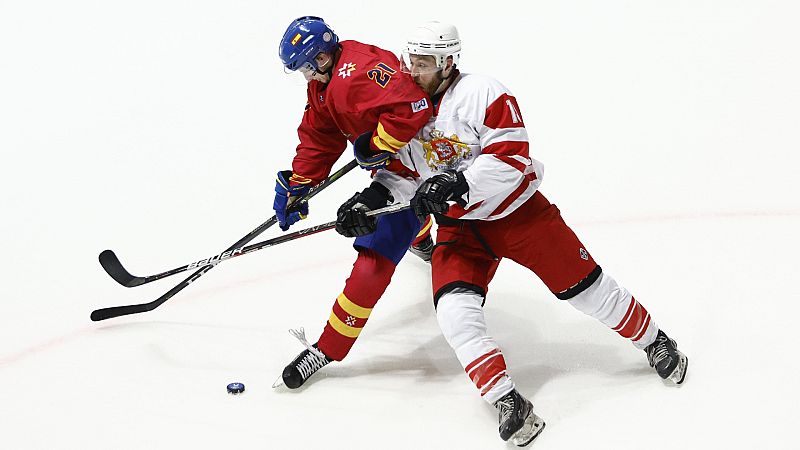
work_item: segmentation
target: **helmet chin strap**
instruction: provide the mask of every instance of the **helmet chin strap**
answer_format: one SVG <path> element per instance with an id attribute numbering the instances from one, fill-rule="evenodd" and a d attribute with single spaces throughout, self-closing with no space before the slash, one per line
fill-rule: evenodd
<path id="1" fill-rule="evenodd" d="M 314 76 L 320 76 L 324 77 L 324 82 L 323 79 L 318 79 L 316 80 L 320 81 L 325 84 L 329 83 L 331 79 L 331 71 L 330 69 L 324 72 L 319 71 L 315 71 Z M 313 80 L 313 75 L 312 78 Z"/>
<path id="2" fill-rule="evenodd" d="M 332 73 L 333 65 L 332 63 L 331 65 L 328 69 L 324 71 L 318 70 L 316 72 L 317 74 L 326 75 L 330 77 Z"/>

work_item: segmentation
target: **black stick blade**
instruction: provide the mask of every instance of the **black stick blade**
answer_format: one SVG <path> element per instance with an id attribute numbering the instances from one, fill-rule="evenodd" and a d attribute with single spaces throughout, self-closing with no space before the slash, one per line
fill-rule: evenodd
<path id="1" fill-rule="evenodd" d="M 153 305 L 151 302 L 146 304 L 142 304 L 110 307 L 98 309 L 93 311 L 90 316 L 92 321 L 100 321 L 121 316 L 145 312 L 153 309 L 158 305 Z"/>
<path id="2" fill-rule="evenodd" d="M 134 287 L 145 283 L 145 278 L 132 275 L 124 268 L 118 258 L 112 250 L 105 250 L 99 254 L 99 261 L 104 270 L 116 281 L 120 284 L 126 287 Z"/>

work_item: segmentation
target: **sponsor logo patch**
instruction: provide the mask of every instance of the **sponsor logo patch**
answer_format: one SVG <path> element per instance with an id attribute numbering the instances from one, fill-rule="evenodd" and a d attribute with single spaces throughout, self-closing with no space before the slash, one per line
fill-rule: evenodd
<path id="1" fill-rule="evenodd" d="M 423 98 L 418 101 L 414 102 L 411 103 L 412 112 L 413 111 L 414 113 L 427 109 L 429 106 L 427 100 L 427 98 Z"/>

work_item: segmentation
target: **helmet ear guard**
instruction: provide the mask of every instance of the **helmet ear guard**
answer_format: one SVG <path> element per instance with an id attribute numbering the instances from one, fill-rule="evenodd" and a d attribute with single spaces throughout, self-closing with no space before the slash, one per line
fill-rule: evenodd
<path id="1" fill-rule="evenodd" d="M 286 70 L 291 71 L 302 70 L 318 72 L 319 68 L 315 59 L 320 52 L 330 53 L 337 47 L 339 40 L 337 35 L 321 18 L 313 16 L 304 16 L 293 21 L 288 27 L 280 41 L 279 48 L 279 56 Z"/>

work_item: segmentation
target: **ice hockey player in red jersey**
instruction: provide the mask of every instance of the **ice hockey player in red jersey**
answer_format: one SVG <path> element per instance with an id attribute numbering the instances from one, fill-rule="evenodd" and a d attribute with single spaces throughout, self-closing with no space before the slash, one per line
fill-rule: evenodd
<path id="1" fill-rule="evenodd" d="M 427 94 L 415 84 L 409 74 L 401 72 L 398 56 L 377 47 L 350 40 L 340 42 L 333 30 L 319 17 L 308 16 L 297 19 L 290 24 L 280 42 L 279 55 L 286 69 L 303 73 L 308 82 L 306 108 L 298 130 L 299 142 L 292 163 L 292 170 L 278 172 L 274 208 L 280 227 L 284 230 L 308 214 L 307 204 L 297 212 L 287 210 L 294 200 L 306 194 L 310 188 L 326 178 L 350 141 L 360 166 L 371 171 L 391 164 L 390 157 L 414 137 L 432 115 Z M 391 279 L 397 264 L 409 248 L 424 259 L 429 259 L 433 244 L 429 234 L 430 219 L 421 221 L 410 209 L 368 221 L 376 230 L 354 241 L 358 256 L 343 290 L 338 296 L 323 332 L 316 345 L 309 345 L 302 331 L 292 333 L 307 347 L 283 371 L 281 381 L 289 388 L 298 388 L 315 372 L 333 360 L 340 361 L 347 355 Z M 374 209 L 389 205 L 394 201 L 386 187 L 376 183 L 347 200 L 350 207 Z"/>
<path id="2" fill-rule="evenodd" d="M 645 352 L 650 364 L 667 383 L 681 384 L 689 361 L 676 347 L 676 343 L 660 330 L 644 306 L 600 267 L 561 216 L 558 208 L 547 200 L 538 189 L 543 177 L 543 165 L 529 156 L 529 139 L 516 98 L 504 85 L 489 77 L 458 72 L 461 42 L 455 26 L 434 22 L 418 27 L 408 40 L 403 56 L 404 67 L 431 97 L 435 114 L 415 138 L 393 157 L 420 175 L 415 180 L 381 169 L 372 181 L 386 186 L 397 201 L 409 200 L 419 216 L 435 215 L 438 224 L 436 245 L 432 255 L 432 283 L 437 319 L 444 336 L 482 397 L 498 409 L 500 438 L 524 447 L 544 429 L 544 421 L 534 413 L 532 403 L 516 390 L 498 343 L 488 333 L 483 310 L 489 283 L 503 258 L 511 259 L 535 273 L 558 299 L 595 318 Z"/>

